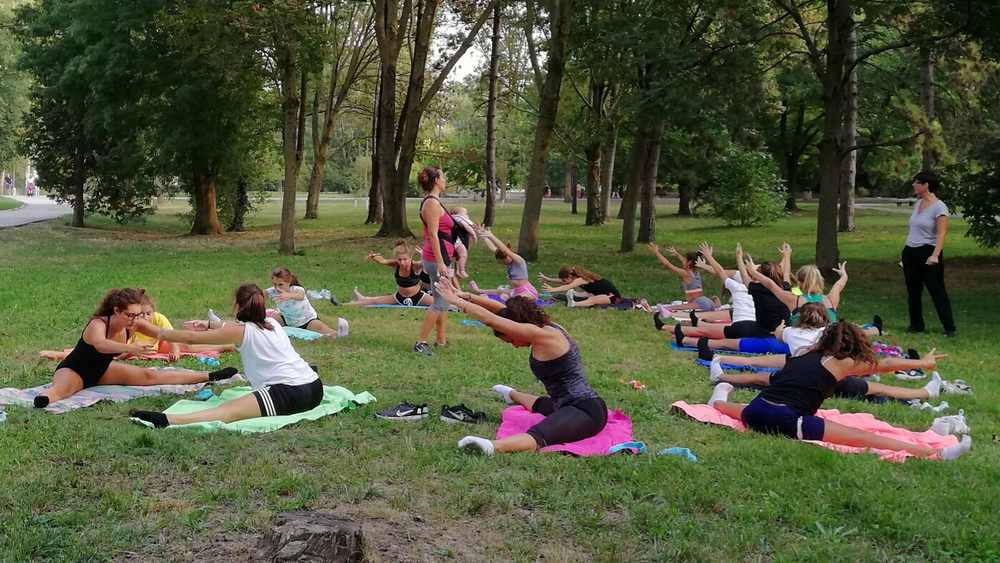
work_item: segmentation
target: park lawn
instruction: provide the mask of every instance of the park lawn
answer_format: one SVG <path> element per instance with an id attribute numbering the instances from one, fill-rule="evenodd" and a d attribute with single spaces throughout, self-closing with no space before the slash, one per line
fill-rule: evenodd
<path id="1" fill-rule="evenodd" d="M 850 276 L 841 314 L 862 323 L 878 312 L 886 318 L 892 341 L 926 350 L 934 345 L 951 355 L 939 368 L 945 379 L 963 378 L 974 387 L 974 396 L 944 396 L 955 411 L 964 409 L 976 440 L 971 455 L 952 463 L 912 460 L 898 466 L 867 455 L 843 455 L 788 439 L 742 434 L 689 421 L 669 412 L 673 401 L 704 402 L 710 393 L 706 370 L 693 364 L 693 355 L 671 352 L 644 313 L 548 309 L 580 343 L 591 382 L 608 403 L 633 417 L 636 437 L 656 451 L 672 445 L 692 448 L 700 463 L 652 456 L 577 459 L 553 454 L 523 454 L 484 459 L 461 454 L 454 445 L 464 434 L 493 435 L 496 424 L 459 428 L 436 420 L 441 405 L 459 403 L 496 415 L 503 408 L 488 388 L 501 381 L 535 393 L 541 389 L 527 368 L 527 352 L 506 346 L 485 330 L 450 324 L 452 346 L 427 359 L 409 352 L 422 314 L 418 311 L 362 309 L 315 304 L 322 317 L 346 316 L 351 322 L 352 336 L 342 341 L 295 344 L 304 357 L 319 367 L 324 382 L 375 394 L 379 403 L 264 435 L 154 431 L 128 422 L 129 408 L 163 409 L 177 397 L 150 398 L 56 415 L 11 407 L 0 434 L 0 560 L 244 559 L 277 512 L 300 509 L 332 510 L 364 522 L 373 558 L 383 560 L 806 560 L 995 560 L 1000 557 L 998 445 L 1000 391 L 995 360 L 1000 252 L 982 250 L 964 236 L 965 224 L 954 220 L 945 256 L 960 338 L 945 340 L 927 298 L 929 335 L 907 337 L 902 273 L 896 264 L 905 233 L 906 214 L 865 211 L 858 216 L 858 231 L 840 237 Z M 270 268 L 285 264 L 310 288 L 328 287 L 345 301 L 354 285 L 367 295 L 392 292 L 391 270 L 363 261 L 368 250 L 390 251 L 390 241 L 372 238 L 361 208 L 342 202 L 321 207 L 322 219 L 298 223 L 298 257 L 276 254 L 278 205 L 268 204 L 246 233 L 190 238 L 174 204 L 143 223 L 126 226 L 91 218 L 92 229 L 73 229 L 58 221 L 5 231 L 0 256 L 0 386 L 34 386 L 48 381 L 54 364 L 36 358 L 38 349 L 71 346 L 106 287 L 139 285 L 150 289 L 163 313 L 175 321 L 203 316 L 206 308 L 228 311 L 233 288 L 242 281 L 267 282 Z M 680 285 L 643 249 L 625 257 L 617 253 L 620 223 L 589 229 L 560 202 L 550 202 L 543 209 L 541 260 L 530 269 L 553 275 L 560 264 L 579 263 L 613 280 L 627 294 L 665 301 L 680 297 Z M 808 262 L 813 254 L 815 219 L 809 210 L 765 228 L 731 229 L 712 219 L 677 218 L 662 208 L 656 239 L 686 249 L 705 239 L 715 242 L 721 262 L 729 264 L 738 240 L 757 258 L 773 257 L 783 239 L 795 246 L 794 265 Z M 936 415 L 902 406 L 831 400 L 827 407 L 866 412 L 907 428 L 925 430 Z M 373 412 L 403 400 L 430 403 L 434 416 L 417 425 L 377 421 Z M 477 247 L 469 269 L 483 286 L 503 282 L 503 269 Z M 501 208 L 495 233 L 516 240 L 520 208 Z M 637 378 L 649 387 L 637 392 L 622 382 Z M 420 225 L 411 205 L 411 228 Z"/>
<path id="2" fill-rule="evenodd" d="M 24 204 L 17 200 L 11 198 L 0 196 L 0 211 L 15 209 L 20 207 Z"/>

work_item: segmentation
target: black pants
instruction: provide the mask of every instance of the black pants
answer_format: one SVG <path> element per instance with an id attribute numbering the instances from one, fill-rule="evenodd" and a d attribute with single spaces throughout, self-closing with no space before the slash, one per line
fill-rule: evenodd
<path id="1" fill-rule="evenodd" d="M 939 262 L 935 265 L 927 265 L 926 261 L 933 252 L 935 246 L 929 245 L 917 247 L 905 246 L 902 252 L 902 260 L 905 280 L 907 289 L 910 323 L 910 329 L 923 331 L 925 327 L 922 309 L 922 293 L 925 285 L 930 294 L 945 332 L 955 331 L 955 326 L 950 302 L 944 283 L 944 259 L 943 254 L 939 256 Z"/>

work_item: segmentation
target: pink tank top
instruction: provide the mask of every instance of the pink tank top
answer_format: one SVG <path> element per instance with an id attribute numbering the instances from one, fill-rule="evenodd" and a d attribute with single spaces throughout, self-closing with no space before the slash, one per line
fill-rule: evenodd
<path id="1" fill-rule="evenodd" d="M 440 215 L 438 229 L 438 238 L 441 245 L 442 255 L 446 264 L 450 264 L 451 260 L 454 255 L 454 247 L 452 241 L 452 230 L 455 224 L 453 219 L 449 213 L 445 211 Z M 422 259 L 433 263 L 436 259 L 431 244 L 431 239 L 427 224 L 423 221 L 422 210 L 425 204 L 429 199 L 433 199 L 444 209 L 437 197 L 429 196 L 424 198 L 421 204 L 421 219 L 424 224 L 423 231 L 423 242 Z"/>

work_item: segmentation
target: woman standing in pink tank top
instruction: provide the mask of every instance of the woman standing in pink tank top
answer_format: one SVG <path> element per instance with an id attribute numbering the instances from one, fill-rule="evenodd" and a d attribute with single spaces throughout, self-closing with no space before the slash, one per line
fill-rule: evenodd
<path id="1" fill-rule="evenodd" d="M 436 346 L 444 346 L 448 344 L 445 334 L 448 304 L 439 294 L 436 288 L 438 277 L 451 278 L 449 270 L 454 254 L 452 239 L 453 219 L 444 207 L 439 198 L 445 189 L 446 183 L 443 171 L 439 168 L 427 166 L 418 174 L 418 182 L 426 194 L 420 206 L 420 215 L 423 225 L 423 240 L 422 263 L 423 269 L 431 278 L 430 288 L 435 301 L 428 310 L 420 329 L 418 340 L 412 351 L 430 356 L 433 352 L 427 341 L 432 330 L 436 329 Z"/>

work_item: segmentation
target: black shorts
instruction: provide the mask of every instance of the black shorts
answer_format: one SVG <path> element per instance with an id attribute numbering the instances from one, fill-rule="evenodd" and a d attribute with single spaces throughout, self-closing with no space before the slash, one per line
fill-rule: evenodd
<path id="1" fill-rule="evenodd" d="M 539 448 L 582 440 L 593 436 L 603 430 L 607 422 L 607 406 L 601 398 L 585 399 L 557 408 L 550 397 L 539 397 L 532 406 L 532 412 L 545 415 L 545 419 L 526 431 L 534 438 Z"/>
<path id="2" fill-rule="evenodd" d="M 425 295 L 430 295 L 426 292 L 422 290 L 410 297 L 405 297 L 397 291 L 394 297 L 397 304 L 405 306 L 414 306 L 419 305 Z"/>
<path id="3" fill-rule="evenodd" d="M 253 393 L 258 403 L 262 416 L 279 416 L 295 414 L 311 410 L 320 404 L 324 394 L 324 386 L 319 378 L 310 383 L 294 386 L 283 384 L 278 384 L 267 386 Z"/>
<path id="4" fill-rule="evenodd" d="M 62 368 L 67 368 L 73 370 L 82 380 L 84 389 L 97 386 L 110 365 L 111 361 L 102 362 L 98 365 L 87 365 L 84 361 L 79 361 L 71 353 L 57 365 L 56 371 Z"/>
<path id="5" fill-rule="evenodd" d="M 755 321 L 739 321 L 723 327 L 724 336 L 728 339 L 753 338 L 768 338 L 774 336 L 772 332 L 768 331 Z"/>
<path id="6" fill-rule="evenodd" d="M 320 319 L 319 318 L 318 316 L 317 316 L 296 327 L 296 328 L 303 329 L 307 329 L 308 325 L 312 322 Z"/>

